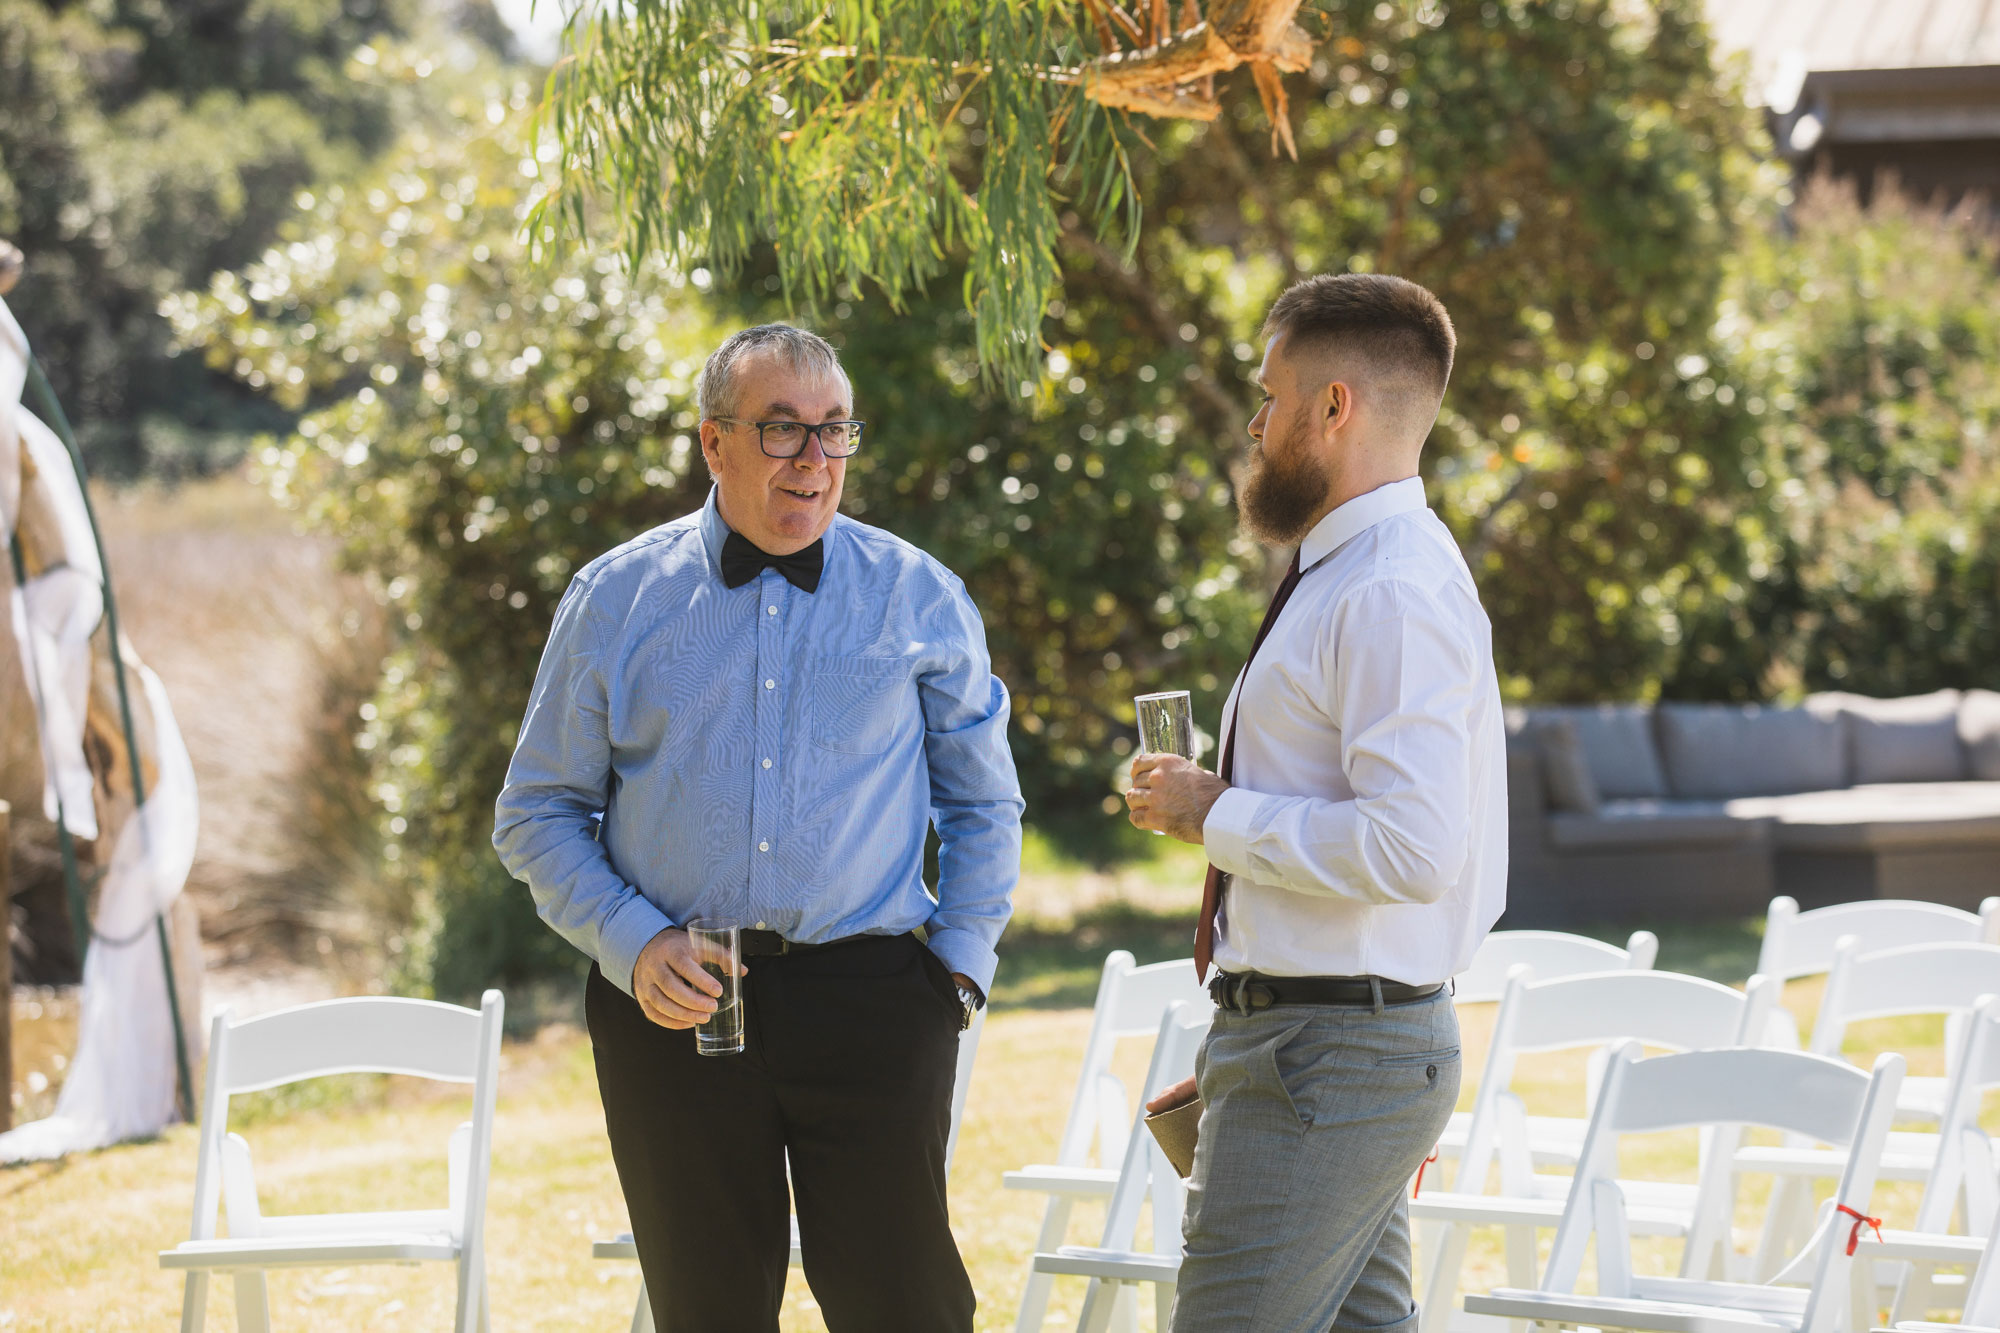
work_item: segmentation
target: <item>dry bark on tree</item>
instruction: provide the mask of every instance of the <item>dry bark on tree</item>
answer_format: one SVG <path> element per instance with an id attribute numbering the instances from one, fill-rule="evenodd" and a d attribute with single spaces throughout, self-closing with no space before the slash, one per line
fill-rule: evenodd
<path id="1" fill-rule="evenodd" d="M 1199 20 L 1192 3 L 1184 7 L 1182 28 L 1166 31 L 1167 4 L 1157 0 L 1143 46 L 1117 50 L 1114 26 L 1138 42 L 1139 28 L 1113 0 L 1084 0 L 1106 52 L 1085 69 L 1085 94 L 1104 105 L 1156 116 L 1213 120 L 1221 110 L 1213 89 L 1213 77 L 1248 63 L 1273 126 L 1273 148 L 1297 159 L 1280 72 L 1303 72 L 1311 64 L 1312 38 L 1294 22 L 1299 0 L 1228 0 L 1216 6 L 1209 20 Z"/>

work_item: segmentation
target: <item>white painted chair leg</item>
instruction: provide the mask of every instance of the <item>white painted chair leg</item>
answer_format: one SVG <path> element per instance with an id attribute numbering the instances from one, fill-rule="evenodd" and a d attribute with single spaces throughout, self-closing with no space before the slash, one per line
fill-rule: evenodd
<path id="1" fill-rule="evenodd" d="M 1039 1333 L 1046 1319 L 1048 1303 L 1052 1292 L 1054 1275 L 1036 1271 L 1031 1256 L 1015 1327 L 1016 1333 Z M 1035 1253 L 1051 1253 L 1060 1247 L 1065 1238 L 1073 1202 L 1065 1196 L 1053 1195 L 1048 1200 L 1043 1221 L 1035 1246 Z"/>
<path id="2" fill-rule="evenodd" d="M 184 1284 L 184 1297 L 181 1327 L 182 1333 L 201 1333 L 205 1326 L 205 1320 L 209 1281 L 209 1275 L 204 1271 L 194 1270 L 187 1274 Z"/>
<path id="3" fill-rule="evenodd" d="M 1531 1289 L 1539 1285 L 1537 1274 L 1536 1232 L 1532 1226 L 1510 1226 L 1505 1229 L 1505 1250 L 1510 1286 Z"/>
<path id="4" fill-rule="evenodd" d="M 479 1333 L 490 1333 L 490 1312 L 491 1304 L 486 1272 L 482 1253 L 478 1282 L 479 1310 L 478 1329 Z"/>
<path id="5" fill-rule="evenodd" d="M 1466 1252 L 1469 1228 L 1456 1223 L 1445 1222 L 1429 1228 L 1435 1239 L 1429 1247 L 1425 1291 L 1419 1314 L 1419 1333 L 1447 1333 L 1453 1322 L 1457 1307 L 1455 1298 Z"/>
<path id="6" fill-rule="evenodd" d="M 1139 1333 L 1140 1294 L 1135 1283 L 1119 1283 L 1112 1304 L 1112 1326 L 1116 1333 Z"/>
<path id="7" fill-rule="evenodd" d="M 656 1333 L 656 1328 L 651 1309 L 648 1290 L 642 1280 L 636 1304 L 630 1333 Z"/>
<path id="8" fill-rule="evenodd" d="M 1160 1282 L 1155 1284 L 1156 1321 L 1156 1333 L 1169 1333 L 1177 1287 L 1173 1282 Z"/>
<path id="9" fill-rule="evenodd" d="M 267 1291 L 264 1273 L 260 1270 L 239 1270 L 233 1275 L 236 1300 L 236 1320 L 239 1333 L 269 1333 L 270 1328 Z"/>

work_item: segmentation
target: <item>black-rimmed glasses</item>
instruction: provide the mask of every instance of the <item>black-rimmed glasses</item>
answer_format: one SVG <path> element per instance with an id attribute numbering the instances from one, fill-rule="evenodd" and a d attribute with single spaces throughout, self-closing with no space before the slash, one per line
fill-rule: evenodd
<path id="1" fill-rule="evenodd" d="M 791 421 L 754 421 L 716 417 L 711 419 L 721 424 L 752 426 L 758 430 L 760 451 L 769 457 L 787 459 L 798 456 L 803 450 L 809 436 L 818 434 L 821 451 L 829 458 L 844 458 L 857 453 L 865 424 L 859 420 L 828 421 L 814 425 Z"/>

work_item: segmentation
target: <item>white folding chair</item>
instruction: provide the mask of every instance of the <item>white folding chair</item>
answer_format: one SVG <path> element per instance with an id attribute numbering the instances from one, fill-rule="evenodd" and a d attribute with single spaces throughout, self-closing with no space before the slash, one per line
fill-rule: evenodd
<path id="1" fill-rule="evenodd" d="M 1855 1310 L 1868 1313 L 1875 1298 L 1874 1288 L 1862 1277 L 1878 1260 L 1899 1260 L 1911 1266 L 1933 1269 L 1944 1264 L 1969 1269 L 1959 1321 L 1952 1323 L 1934 1323 L 1894 1316 L 1894 1329 L 1902 1333 L 1952 1333 L 1967 1329 L 2000 1330 L 2000 1261 L 1995 1261 L 1991 1239 L 2000 1229 L 2000 1216 L 1993 1216 L 1978 1235 L 1956 1235 L 1919 1231 L 1882 1233 L 1880 1240 L 1862 1237 L 1856 1256 L 1853 1302 Z"/>
<path id="2" fill-rule="evenodd" d="M 1453 978 L 1452 988 L 1455 1005 L 1499 1002 L 1509 974 L 1518 966 L 1531 967 L 1534 977 L 1544 981 L 1572 975 L 1623 970 L 1646 971 L 1655 966 L 1659 940 L 1650 930 L 1633 932 L 1624 948 L 1584 936 L 1555 931 L 1517 930 L 1490 932 L 1482 942 L 1469 966 Z M 1462 1153 L 1470 1131 L 1471 1113 L 1454 1111 L 1436 1148 L 1441 1158 L 1455 1159 Z M 1580 1140 L 1581 1121 L 1571 1135 L 1535 1143 L 1542 1160 L 1571 1163 Z"/>
<path id="3" fill-rule="evenodd" d="M 1947 1076 L 1904 1079 L 1897 1119 L 1920 1124 L 1937 1123 L 1943 1114 L 1958 1052 L 1950 1037 L 1962 1035 L 1964 1019 L 1983 995 L 2000 995 L 2000 947 L 1971 943 L 1909 945 L 1865 953 L 1859 940 L 1847 935 L 1837 946 L 1810 1042 L 1811 1051 L 1838 1059 L 1850 1024 L 1876 1018 L 1940 1014 L 1959 1021 L 1948 1024 Z M 1753 1271 L 1762 1278 L 1774 1274 L 1811 1223 L 1810 1177 L 1832 1175 L 1837 1165 L 1806 1144 L 1790 1142 L 1746 1147 L 1736 1154 L 1739 1170 L 1777 1173 Z M 1892 1137 L 1883 1170 L 1886 1179 L 1923 1180 L 1934 1165 L 1939 1141 L 1936 1135 L 1898 1133 Z"/>
<path id="4" fill-rule="evenodd" d="M 1205 1000 L 1199 1005 L 1176 1001 L 1161 1019 L 1140 1107 L 1131 1125 L 1100 1243 L 1095 1247 L 1063 1246 L 1034 1254 L 1030 1269 L 1035 1274 L 1083 1276 L 1090 1279 L 1077 1333 L 1106 1333 L 1116 1316 L 1126 1327 L 1137 1327 L 1137 1288 L 1144 1283 L 1154 1286 L 1159 1328 L 1165 1329 L 1170 1318 L 1182 1254 L 1183 1183 L 1144 1124 L 1143 1100 L 1188 1077 L 1194 1070 L 1196 1055 L 1213 1019 L 1214 1007 Z M 1153 1246 L 1149 1252 L 1135 1249 L 1138 1224 L 1149 1196 L 1152 1202 Z"/>
<path id="5" fill-rule="evenodd" d="M 1966 943 L 2000 944 L 2000 896 L 1984 899 L 1977 914 L 1939 904 L 1912 900 L 1877 900 L 1840 904 L 1802 912 L 1795 898 L 1780 896 L 1770 901 L 1756 972 L 1786 981 L 1830 971 L 1839 940 L 1853 934 L 1871 951 L 1921 944 Z"/>
<path id="6" fill-rule="evenodd" d="M 1184 1002 L 1198 1008 L 1211 1003 L 1190 958 L 1139 967 L 1130 953 L 1120 949 L 1105 959 L 1081 1068 L 1055 1161 L 1004 1173 L 1004 1188 L 1045 1193 L 1049 1197 L 1034 1251 L 1051 1253 L 1064 1243 L 1073 1205 L 1082 1198 L 1109 1198 L 1116 1184 L 1134 1109 L 1122 1081 L 1111 1070 L 1114 1055 L 1123 1039 L 1154 1037 L 1171 1005 Z M 1042 1326 L 1054 1277 L 1035 1270 L 1031 1259 L 1017 1316 L 1016 1333 L 1036 1333 Z"/>
<path id="7" fill-rule="evenodd" d="M 1536 978 L 1545 981 L 1569 975 L 1626 970 L 1643 971 L 1653 969 L 1659 944 L 1653 932 L 1641 930 L 1631 934 L 1625 948 L 1592 938 L 1564 932 L 1536 930 L 1491 931 L 1478 948 L 1470 965 L 1453 978 L 1453 998 L 1457 1005 L 1500 1001 L 1509 975 L 1516 966 L 1530 966 Z"/>
<path id="8" fill-rule="evenodd" d="M 948 1176 L 954 1154 L 977 1049 L 986 1019 L 986 1008 L 976 1011 L 972 1025 L 960 1034 L 945 1156 L 945 1167 Z M 638 1256 L 633 1234 L 625 1231 L 608 1240 L 593 1242 L 593 1258 L 601 1260 L 636 1260 Z M 655 1327 L 647 1289 L 642 1277 L 630 1333 L 654 1333 Z M 790 1220 L 790 1267 L 799 1267 L 803 1264 L 797 1219 L 795 1215 Z"/>
<path id="9" fill-rule="evenodd" d="M 1636 1041 L 1646 1046 L 1684 1051 L 1753 1045 L 1764 1030 L 1778 990 L 1776 982 L 1757 976 L 1744 993 L 1708 980 L 1665 972 L 1603 972 L 1536 982 L 1523 964 L 1508 979 L 1476 1097 L 1467 1147 L 1451 1189 L 1416 1193 L 1410 1205 L 1411 1222 L 1423 1224 L 1427 1293 L 1421 1308 L 1424 1333 L 1436 1333 L 1454 1324 L 1454 1299 L 1472 1226 L 1505 1226 L 1509 1280 L 1524 1287 L 1535 1282 L 1535 1231 L 1560 1223 L 1573 1178 L 1535 1173 L 1531 1123 L 1519 1096 L 1510 1090 L 1519 1054 Z M 1666 1182 L 1620 1182 L 1635 1204 L 1629 1220 L 1639 1234 L 1687 1237 L 1683 1272 L 1702 1277 L 1724 1263 L 1729 1216 L 1697 1217 L 1697 1190 Z M 1498 1162 L 1498 1192 L 1488 1192 L 1489 1169 Z M 1588 1129 L 1589 1120 L 1563 1121 Z"/>
<path id="10" fill-rule="evenodd" d="M 1893 1117 L 1903 1057 L 1885 1053 L 1869 1075 L 1842 1061 L 1800 1052 L 1757 1049 L 1702 1051 L 1640 1059 L 1636 1042 L 1619 1046 L 1608 1063 L 1577 1176 L 1539 1289 L 1505 1288 L 1466 1298 L 1467 1311 L 1551 1327 L 1652 1330 L 1662 1333 L 1833 1333 L 1848 1326 L 1849 1239 L 1867 1214 L 1879 1157 Z M 1807 1252 L 1773 1284 L 1762 1285 L 1684 1277 L 1643 1277 L 1634 1273 L 1625 1190 L 1616 1178 L 1620 1136 L 1701 1127 L 1715 1145 L 1702 1165 L 1700 1212 L 1728 1211 L 1733 1195 L 1731 1148 L 1748 1124 L 1772 1128 L 1846 1148 L 1849 1162 Z M 1585 1252 L 1595 1242 L 1597 1294 L 1576 1290 Z"/>
<path id="11" fill-rule="evenodd" d="M 182 1333 L 204 1327 L 210 1273 L 234 1277 L 238 1329 L 262 1332 L 270 1327 L 265 1270 L 447 1261 L 457 1265 L 457 1333 L 486 1330 L 488 1319 L 483 1234 L 504 1001 L 499 990 L 487 990 L 477 1011 L 431 1001 L 386 997 L 349 998 L 305 1005 L 236 1022 L 225 1007 L 212 1020 L 190 1240 L 158 1255 L 162 1268 L 186 1272 Z M 264 1215 L 259 1202 L 249 1145 L 227 1129 L 230 1097 L 327 1075 L 361 1072 L 400 1074 L 473 1085 L 473 1118 L 453 1132 L 448 1143 L 449 1206 L 433 1210 L 311 1215 Z M 229 1236 L 217 1238 L 218 1205 L 226 1206 Z"/>
<path id="12" fill-rule="evenodd" d="M 2000 896 L 1984 899 L 1977 914 L 1935 903 L 1916 900 L 1875 900 L 1838 904 L 1802 912 L 1795 898 L 1780 896 L 1770 901 L 1756 972 L 1785 982 L 1829 972 L 1840 940 L 1852 934 L 1870 951 L 1922 944 L 1967 943 L 2000 944 Z M 1792 1047 L 1799 1047 L 1797 1028 L 1788 1011 L 1780 1009 L 1779 1019 L 1789 1027 Z M 1906 1100 L 1913 1091 L 1906 1086 Z"/>

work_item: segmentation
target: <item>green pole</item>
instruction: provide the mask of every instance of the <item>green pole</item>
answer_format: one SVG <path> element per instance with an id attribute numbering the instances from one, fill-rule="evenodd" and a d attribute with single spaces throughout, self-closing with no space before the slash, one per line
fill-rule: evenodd
<path id="1" fill-rule="evenodd" d="M 73 466 L 103 572 L 103 590 L 112 664 L 134 786 L 135 818 L 145 801 L 144 779 L 124 664 L 109 565 L 102 540 L 101 529 L 89 497 L 87 469 L 69 423 L 38 361 L 30 354 L 27 367 L 27 386 L 35 393 L 42 416 L 64 444 Z M 185 1121 L 194 1120 L 191 1071 L 173 964 L 172 950 L 163 913 L 155 912 L 155 928 L 162 959 L 170 1014 L 174 1031 L 180 1109 Z"/>

